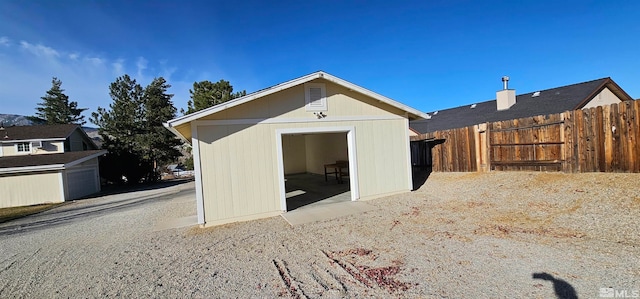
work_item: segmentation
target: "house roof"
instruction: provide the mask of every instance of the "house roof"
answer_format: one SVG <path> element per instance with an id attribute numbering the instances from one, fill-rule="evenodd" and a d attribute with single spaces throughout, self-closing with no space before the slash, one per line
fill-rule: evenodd
<path id="1" fill-rule="evenodd" d="M 64 139 L 70 136 L 76 128 L 79 128 L 79 125 L 73 124 L 60 124 L 56 125 L 43 125 L 21 126 L 15 126 L 0 128 L 0 142 L 26 140 L 58 139 Z"/>
<path id="2" fill-rule="evenodd" d="M 404 111 L 408 113 L 410 119 L 422 119 L 430 117 L 425 113 L 410 107 L 384 96 L 342 79 L 329 74 L 323 71 L 318 71 L 313 73 L 279 84 L 248 94 L 242 97 L 238 98 L 198 111 L 194 113 L 173 119 L 165 123 L 165 126 L 175 134 L 184 138 L 178 131 L 174 129 L 175 127 L 224 110 L 246 103 L 283 90 L 318 79 L 324 79 L 359 93 L 370 97 Z"/>
<path id="3" fill-rule="evenodd" d="M 0 174 L 7 173 L 15 173 L 37 171 L 53 170 L 64 169 L 86 161 L 102 155 L 107 154 L 107 150 L 89 150 L 87 151 L 77 151 L 53 154 L 25 155 L 0 157 Z"/>
<path id="4" fill-rule="evenodd" d="M 516 103 L 508 109 L 497 111 L 496 99 L 487 101 L 429 113 L 432 118 L 410 122 L 410 127 L 422 134 L 437 131 L 464 127 L 482 123 L 508 120 L 540 115 L 556 114 L 571 110 L 581 109 L 603 89 L 607 88 L 622 100 L 634 100 L 610 78 L 602 78 L 596 80 L 522 94 L 516 96 Z M 532 96 L 539 92 L 538 96 Z"/>

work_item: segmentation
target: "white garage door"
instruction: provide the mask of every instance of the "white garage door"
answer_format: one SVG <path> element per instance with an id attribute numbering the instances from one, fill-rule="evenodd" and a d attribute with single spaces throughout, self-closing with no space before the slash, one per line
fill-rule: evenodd
<path id="1" fill-rule="evenodd" d="M 83 170 L 79 170 L 67 173 L 67 184 L 69 192 L 69 199 L 71 200 L 79 198 L 99 191 L 97 187 L 98 185 L 96 171 L 96 169 L 85 169 Z"/>

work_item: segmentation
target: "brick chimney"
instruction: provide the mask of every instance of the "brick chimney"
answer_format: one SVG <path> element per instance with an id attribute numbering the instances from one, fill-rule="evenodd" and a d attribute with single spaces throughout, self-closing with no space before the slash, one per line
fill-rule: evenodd
<path id="1" fill-rule="evenodd" d="M 516 97 L 514 89 L 508 89 L 508 85 L 509 77 L 504 75 L 502 78 L 503 86 L 503 90 L 496 92 L 496 96 L 497 110 L 507 110 L 516 103 Z"/>

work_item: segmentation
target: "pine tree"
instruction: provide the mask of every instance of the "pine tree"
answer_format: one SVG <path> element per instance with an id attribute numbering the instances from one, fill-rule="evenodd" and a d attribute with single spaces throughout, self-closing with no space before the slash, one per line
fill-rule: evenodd
<path id="1" fill-rule="evenodd" d="M 144 91 L 138 83 L 127 75 L 123 75 L 110 85 L 110 95 L 113 101 L 109 106 L 109 110 L 98 106 L 97 112 L 92 113 L 91 122 L 99 126 L 99 132 L 103 139 L 103 148 L 108 150 L 107 156 L 103 159 L 104 163 L 101 167 L 101 175 L 108 180 L 115 182 L 121 182 L 123 175 L 129 183 L 137 183 L 144 177 L 150 166 L 143 158 L 142 139 L 145 133 L 144 122 L 144 102 L 143 95 Z"/>
<path id="2" fill-rule="evenodd" d="M 125 74 L 110 85 L 110 95 L 113 101 L 107 109 L 99 107 L 97 112 L 93 112 L 91 121 L 99 127 L 99 131 L 104 140 L 103 147 L 109 151 L 105 159 L 104 172 L 101 165 L 102 175 L 109 180 L 115 182 L 120 182 L 123 175 L 130 184 L 142 181 L 153 181 L 159 178 L 158 168 L 163 164 L 174 160 L 180 153 L 175 147 L 181 143 L 176 137 L 163 127 L 162 123 L 174 117 L 177 112 L 171 100 L 173 94 L 166 94 L 170 86 L 163 77 L 156 78 L 144 89 L 133 79 Z"/>
<path id="3" fill-rule="evenodd" d="M 146 156 L 152 163 L 155 171 L 158 172 L 158 168 L 159 164 L 167 163 L 176 159 L 181 153 L 175 148 L 182 143 L 173 134 L 163 127 L 163 123 L 175 117 L 177 111 L 171 100 L 174 94 L 167 94 L 167 90 L 171 87 L 164 78 L 160 77 L 153 80 L 144 90 L 145 124 L 145 137 L 144 143 L 147 148 Z"/>
<path id="4" fill-rule="evenodd" d="M 239 97 L 246 95 L 246 90 L 234 93 L 233 88 L 229 81 L 223 80 L 221 80 L 215 83 L 208 81 L 194 82 L 192 91 L 190 88 L 191 99 L 188 103 L 186 114 L 189 114 L 209 107 L 214 106 Z"/>
<path id="5" fill-rule="evenodd" d="M 88 109 L 78 108 L 78 105 L 76 101 L 69 102 L 69 98 L 61 87 L 62 81 L 53 76 L 51 89 L 47 91 L 45 96 L 41 97 L 43 102 L 36 104 L 40 107 L 35 108 L 37 111 L 35 116 L 30 117 L 31 120 L 36 120 L 41 121 L 47 124 L 75 124 L 82 125 L 86 123 L 82 114 L 83 111 Z"/>

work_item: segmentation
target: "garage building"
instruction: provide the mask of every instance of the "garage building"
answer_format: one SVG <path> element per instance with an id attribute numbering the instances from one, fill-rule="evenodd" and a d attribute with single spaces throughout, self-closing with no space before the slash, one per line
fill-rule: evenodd
<path id="1" fill-rule="evenodd" d="M 409 144 L 409 120 L 428 118 L 426 114 L 388 98 L 322 71 L 285 82 L 198 112 L 171 120 L 164 125 L 175 134 L 192 144 L 195 168 L 198 222 L 204 226 L 275 216 L 288 211 L 285 182 L 290 174 L 307 173 L 335 178 L 349 186 L 351 200 L 365 200 L 412 190 L 412 177 Z"/>

